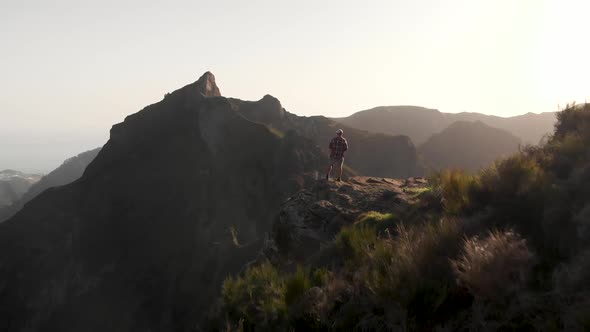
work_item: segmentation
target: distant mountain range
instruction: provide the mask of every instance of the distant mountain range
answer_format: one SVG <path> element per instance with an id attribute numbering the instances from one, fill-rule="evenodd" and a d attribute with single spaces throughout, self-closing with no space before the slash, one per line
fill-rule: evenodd
<path id="1" fill-rule="evenodd" d="M 19 191 L 20 195 L 16 196 L 9 204 L 0 207 L 0 222 L 3 222 L 16 213 L 28 202 L 49 188 L 56 187 L 68 184 L 80 178 L 88 165 L 96 156 L 101 148 L 96 149 L 84 152 L 63 162 L 63 164 L 45 176 L 37 175 L 25 175 L 21 172 L 11 171 L 13 173 L 22 174 L 16 177 L 10 177 L 12 179 L 25 177 L 28 181 L 18 181 L 24 184 L 28 182 L 28 186 L 21 186 L 23 190 Z M 2 194 L 2 174 L 8 174 L 6 170 L 0 173 L 0 198 Z"/>
<path id="2" fill-rule="evenodd" d="M 335 120 L 352 127 L 375 132 L 396 135 L 408 135 L 416 145 L 420 145 L 427 141 L 432 135 L 439 133 L 453 123 L 459 121 L 475 122 L 479 121 L 491 127 L 502 129 L 521 139 L 524 144 L 538 144 L 544 135 L 551 133 L 556 120 L 554 112 L 549 112 L 537 114 L 531 113 L 507 118 L 476 113 L 443 113 L 435 109 L 431 109 L 415 106 L 384 106 L 358 112 L 350 116 L 342 118 L 335 118 Z"/>
<path id="3" fill-rule="evenodd" d="M 377 107 L 369 110 L 358 112 L 348 117 L 333 119 L 348 126 L 376 133 L 383 133 L 391 135 L 408 135 L 416 145 L 427 172 L 447 168 L 455 168 L 474 171 L 501 157 L 517 152 L 520 145 L 537 144 L 547 135 L 552 132 L 557 116 L 553 112 L 537 114 L 532 113 L 506 118 L 475 113 L 442 113 L 437 110 L 414 106 L 389 106 L 387 107 Z"/>
<path id="4" fill-rule="evenodd" d="M 22 197 L 31 187 L 35 183 L 41 179 L 41 175 L 37 174 L 28 174 L 14 170 L 4 170 L 0 172 L 0 209 L 4 208 L 11 205 Z"/>

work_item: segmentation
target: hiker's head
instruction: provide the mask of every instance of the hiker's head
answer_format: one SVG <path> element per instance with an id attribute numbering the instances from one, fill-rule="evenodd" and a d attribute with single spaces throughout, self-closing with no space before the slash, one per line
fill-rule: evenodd
<path id="1" fill-rule="evenodd" d="M 336 132 L 336 133 L 338 136 L 342 136 L 343 132 L 343 130 L 342 129 L 338 129 Z"/>

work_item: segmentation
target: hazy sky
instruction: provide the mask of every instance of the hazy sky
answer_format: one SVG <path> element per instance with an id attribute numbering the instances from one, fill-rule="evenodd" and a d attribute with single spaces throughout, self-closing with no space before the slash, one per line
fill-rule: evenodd
<path id="1" fill-rule="evenodd" d="M 507 116 L 533 112 L 555 111 L 559 105 L 590 96 L 590 28 L 587 23 L 590 12 L 590 0 L 498 0 L 276 1 L 73 1 L 0 1 L 0 168 L 49 171 L 68 157 L 106 143 L 110 126 L 149 104 L 159 101 L 164 94 L 194 81 L 206 70 L 214 72 L 223 95 L 256 101 L 265 94 L 276 96 L 287 110 L 300 115 L 345 116 L 357 111 L 383 105 L 418 105 L 450 112 L 468 111 Z"/>

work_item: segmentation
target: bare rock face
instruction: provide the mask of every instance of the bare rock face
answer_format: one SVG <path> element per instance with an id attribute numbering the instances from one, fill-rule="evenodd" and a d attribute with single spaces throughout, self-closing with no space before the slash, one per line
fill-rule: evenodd
<path id="1" fill-rule="evenodd" d="M 197 91 L 201 94 L 206 97 L 220 97 L 221 95 L 220 91 L 215 81 L 215 76 L 211 72 L 207 72 L 201 76 L 197 82 L 193 83 Z"/>

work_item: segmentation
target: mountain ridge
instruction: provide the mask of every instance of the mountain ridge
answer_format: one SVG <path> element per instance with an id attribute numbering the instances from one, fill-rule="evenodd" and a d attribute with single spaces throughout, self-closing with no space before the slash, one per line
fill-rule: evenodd
<path id="1" fill-rule="evenodd" d="M 26 192 L 9 206 L 0 209 L 0 223 L 6 220 L 15 214 L 28 202 L 49 188 L 64 185 L 70 183 L 81 177 L 87 166 L 96 156 L 100 150 L 100 148 L 96 148 L 79 154 L 73 157 L 67 159 L 57 168 L 41 178 L 36 182 L 30 186 Z"/>
<path id="2" fill-rule="evenodd" d="M 521 139 L 504 130 L 492 127 L 480 121 L 471 122 L 469 121 L 456 121 L 440 132 L 433 135 L 419 147 L 419 151 L 424 160 L 426 166 L 433 170 L 452 169 L 462 169 L 471 172 L 475 172 L 493 163 L 496 159 L 509 156 L 517 152 L 522 144 Z"/>
<path id="3" fill-rule="evenodd" d="M 407 105 L 409 106 L 381 106 L 357 112 L 347 117 L 333 119 L 356 128 L 377 132 L 393 134 L 404 134 L 410 136 L 416 145 L 420 145 L 434 134 L 439 132 L 456 121 L 480 121 L 492 127 L 506 130 L 518 137 L 526 144 L 538 144 L 543 136 L 552 132 L 555 121 L 555 112 L 534 113 L 530 112 L 520 115 L 509 117 L 503 117 L 472 112 L 444 113 L 436 109 Z"/>
<path id="4" fill-rule="evenodd" d="M 292 131 L 300 135 L 311 139 L 325 155 L 329 155 L 328 144 L 335 135 L 336 130 L 343 129 L 345 137 L 349 139 L 351 147 L 345 156 L 345 164 L 350 175 L 361 174 L 371 176 L 394 177 L 406 178 L 412 176 L 418 176 L 424 174 L 424 169 L 417 155 L 416 148 L 409 137 L 402 135 L 389 135 L 370 132 L 353 128 L 323 116 L 312 116 L 308 117 L 298 116 L 285 110 L 278 99 L 270 95 L 266 95 L 258 101 L 244 101 L 230 97 L 230 101 L 238 112 L 250 120 L 266 125 L 279 135 Z"/>

